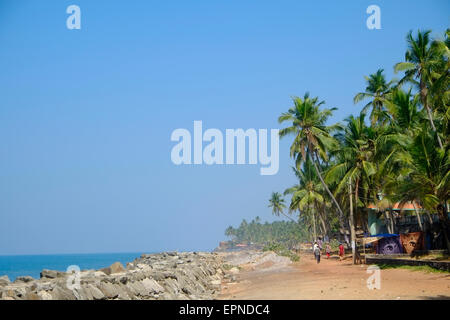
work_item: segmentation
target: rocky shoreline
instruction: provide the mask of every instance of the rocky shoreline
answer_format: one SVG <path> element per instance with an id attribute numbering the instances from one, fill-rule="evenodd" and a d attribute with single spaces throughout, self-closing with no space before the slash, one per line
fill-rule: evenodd
<path id="1" fill-rule="evenodd" d="M 220 292 L 222 280 L 227 272 L 223 267 L 222 257 L 218 253 L 198 252 L 166 252 L 157 254 L 145 254 L 124 266 L 119 263 L 115 263 L 109 267 L 99 270 L 85 270 L 73 274 L 50 270 L 42 270 L 40 280 L 27 276 L 19 277 L 12 283 L 6 276 L 0 277 L 0 300 L 139 300 L 194 300 L 215 299 Z"/>

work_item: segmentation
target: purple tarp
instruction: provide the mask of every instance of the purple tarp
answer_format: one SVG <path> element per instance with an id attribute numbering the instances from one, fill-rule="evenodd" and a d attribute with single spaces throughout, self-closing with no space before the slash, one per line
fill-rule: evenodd
<path id="1" fill-rule="evenodd" d="M 378 241 L 377 249 L 377 253 L 380 254 L 399 254 L 403 252 L 401 243 L 400 242 L 400 237 L 398 236 L 392 236 L 394 237 L 389 237 L 383 238 Z"/>

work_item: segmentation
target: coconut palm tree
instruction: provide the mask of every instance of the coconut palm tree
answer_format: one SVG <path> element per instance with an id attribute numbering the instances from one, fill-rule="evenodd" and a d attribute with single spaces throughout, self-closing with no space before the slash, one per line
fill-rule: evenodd
<path id="1" fill-rule="evenodd" d="M 269 199 L 269 203 L 268 207 L 272 207 L 272 214 L 273 214 L 278 217 L 281 214 L 291 220 L 295 222 L 296 222 L 293 218 L 287 215 L 283 212 L 286 207 L 285 202 L 285 200 L 283 199 L 281 194 L 277 192 L 272 192 L 271 198 Z"/>
<path id="2" fill-rule="evenodd" d="M 372 125 L 375 125 L 378 121 L 383 122 L 386 118 L 384 106 L 387 99 L 390 93 L 395 80 L 387 82 L 383 73 L 384 69 L 378 69 L 376 73 L 372 74 L 365 78 L 367 83 L 367 88 L 366 86 L 365 92 L 361 92 L 355 95 L 354 100 L 355 104 L 365 99 L 372 99 L 363 107 L 362 112 L 367 113 L 370 107 L 372 110 L 370 116 Z"/>
<path id="3" fill-rule="evenodd" d="M 326 181 L 336 185 L 335 193 L 348 193 L 351 200 L 354 196 L 355 211 L 353 215 L 353 199 L 349 203 L 350 211 L 349 222 L 352 245 L 356 240 L 356 219 L 359 213 L 358 208 L 365 207 L 366 201 L 361 201 L 360 196 L 362 191 L 369 189 L 371 178 L 376 172 L 376 161 L 377 144 L 381 143 L 379 137 L 380 132 L 376 130 L 372 127 L 368 127 L 365 123 L 365 113 L 361 113 L 358 117 L 351 116 L 346 119 L 347 126 L 338 132 L 335 136 L 340 143 L 340 147 L 333 152 L 336 154 L 337 163 L 330 167 L 325 177 Z M 356 250 L 352 250 L 354 264 L 358 254 Z"/>
<path id="4" fill-rule="evenodd" d="M 311 218 L 313 226 L 313 239 L 317 239 L 316 217 L 320 219 L 324 233 L 327 234 L 327 229 L 325 221 L 324 222 L 323 212 L 320 212 L 325 200 L 321 193 L 323 188 L 314 171 L 313 165 L 309 159 L 307 159 L 302 169 L 300 170 L 293 168 L 295 174 L 299 180 L 298 184 L 285 190 L 284 195 L 292 194 L 291 201 L 289 207 L 290 212 L 298 211 L 301 213 L 311 213 L 312 217 Z"/>
<path id="5" fill-rule="evenodd" d="M 308 157 L 314 166 L 316 173 L 320 180 L 324 188 L 332 200 L 338 210 L 341 226 L 344 226 L 344 215 L 339 204 L 325 182 L 319 169 L 320 159 L 327 161 L 328 157 L 327 150 L 333 147 L 336 142 L 330 134 L 330 132 L 336 129 L 339 125 L 330 126 L 326 126 L 326 122 L 336 108 L 320 110 L 320 106 L 324 104 L 324 101 L 319 101 L 318 97 L 310 98 L 308 91 L 303 98 L 295 97 L 293 99 L 294 106 L 289 109 L 288 112 L 282 113 L 278 120 L 279 123 L 290 122 L 289 126 L 280 130 L 279 135 L 282 138 L 288 135 L 294 135 L 294 140 L 290 148 L 290 153 L 291 157 L 295 158 L 297 169 Z"/>
<path id="6" fill-rule="evenodd" d="M 394 67 L 394 72 L 405 71 L 405 76 L 399 81 L 399 85 L 407 81 L 412 83 L 418 86 L 422 104 L 426 110 L 433 131 L 437 132 L 434 122 L 431 107 L 428 100 L 429 89 L 433 81 L 433 73 L 436 68 L 438 68 L 441 62 L 442 52 L 439 46 L 431 45 L 430 37 L 429 36 L 431 32 L 430 30 L 422 32 L 418 30 L 417 38 L 413 38 L 411 30 L 407 35 L 408 49 L 405 54 L 405 62 L 397 63 Z M 443 146 L 439 134 L 436 135 L 441 150 Z"/>
<path id="7" fill-rule="evenodd" d="M 399 158 L 410 173 L 398 182 L 397 193 L 400 198 L 410 199 L 413 198 L 419 198 L 421 204 L 429 211 L 437 211 L 440 219 L 441 225 L 443 229 L 447 247 L 450 251 L 450 228 L 448 216 L 447 202 L 450 197 L 450 153 L 448 147 L 444 150 L 437 148 L 433 142 L 436 138 L 436 132 L 429 132 L 424 125 L 405 153 L 404 151 Z"/>

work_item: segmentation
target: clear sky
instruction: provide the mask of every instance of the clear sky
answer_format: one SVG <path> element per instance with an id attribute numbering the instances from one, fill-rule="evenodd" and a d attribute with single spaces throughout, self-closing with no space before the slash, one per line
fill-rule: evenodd
<path id="1" fill-rule="evenodd" d="M 101 252 L 146 252 L 166 250 L 211 250 L 223 239 L 225 227 L 259 216 L 264 220 L 273 220 L 267 204 L 272 191 L 282 191 L 296 182 L 290 170 L 289 148 L 290 139 L 282 140 L 280 146 L 280 170 L 276 176 L 260 176 L 259 165 L 229 166 L 174 166 L 169 155 L 175 143 L 170 141 L 171 132 L 178 127 L 193 130 L 193 120 L 202 120 L 204 128 L 279 128 L 277 117 L 291 105 L 289 97 L 309 91 L 327 102 L 327 106 L 339 108 L 332 120 L 337 121 L 361 110 L 351 102 L 355 93 L 364 89 L 364 76 L 383 67 L 390 78 L 394 63 L 402 61 L 406 47 L 405 36 L 410 29 L 432 29 L 434 35 L 441 35 L 449 25 L 450 1 L 436 1 L 261 1 L 174 0 L 170 1 L 112 1 L 62 0 L 46 1 L 0 0 L 0 254 L 90 253 Z M 68 30 L 66 7 L 76 3 L 81 9 L 81 30 Z M 366 8 L 374 3 L 381 8 L 381 30 L 368 30 Z"/>

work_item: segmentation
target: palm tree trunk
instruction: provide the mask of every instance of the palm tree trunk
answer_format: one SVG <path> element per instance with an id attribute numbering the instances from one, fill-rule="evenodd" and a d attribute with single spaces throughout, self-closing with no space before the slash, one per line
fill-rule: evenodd
<path id="1" fill-rule="evenodd" d="M 385 223 L 387 230 L 389 234 L 393 234 L 393 230 L 392 229 L 390 220 L 388 216 L 388 214 L 386 210 L 383 210 L 383 212 L 385 219 Z"/>
<path id="2" fill-rule="evenodd" d="M 389 207 L 389 215 L 391 224 L 392 232 L 393 233 L 397 232 L 396 231 L 396 227 L 395 218 L 393 214 L 393 210 L 392 207 L 393 206 Z"/>
<path id="3" fill-rule="evenodd" d="M 421 78 L 420 83 L 420 94 L 423 106 L 425 107 L 432 129 L 436 134 L 438 142 L 439 145 L 442 150 L 444 149 L 440 138 L 433 121 L 430 107 L 428 106 L 427 95 L 427 89 L 423 80 Z"/>
<path id="4" fill-rule="evenodd" d="M 317 239 L 316 226 L 315 217 L 314 210 L 312 210 L 312 214 L 313 226 L 313 231 L 314 241 L 318 240 Z"/>
<path id="5" fill-rule="evenodd" d="M 339 219 L 342 229 L 345 229 L 344 220 L 344 215 L 337 201 L 334 196 L 331 192 L 328 187 L 324 181 L 322 176 L 320 172 L 317 164 L 313 159 L 311 155 L 311 152 L 308 151 L 308 155 L 310 159 L 314 166 L 316 172 L 321 182 L 321 183 L 325 189 L 336 206 L 338 210 L 339 214 Z"/>
<path id="6" fill-rule="evenodd" d="M 424 230 L 423 227 L 420 214 L 418 212 L 415 205 L 414 201 L 412 201 L 413 207 L 417 217 L 420 230 L 422 231 Z"/>
<path id="7" fill-rule="evenodd" d="M 355 253 L 356 245 L 356 236 L 354 220 L 353 211 L 353 205 L 352 194 L 351 183 L 349 183 L 349 195 L 350 213 L 349 217 L 350 231 L 351 238 L 352 258 L 352 263 L 356 265 L 356 251 Z"/>
<path id="8" fill-rule="evenodd" d="M 298 222 L 296 221 L 291 217 L 287 215 L 283 212 L 282 211 L 279 213 L 283 214 L 283 216 L 287 217 L 287 218 L 296 223 Z"/>
<path id="9" fill-rule="evenodd" d="M 326 220 L 326 215 L 324 211 L 325 210 L 323 206 L 323 210 L 321 212 L 322 214 L 319 213 L 319 217 L 322 224 L 323 230 L 324 231 L 323 234 L 324 236 L 328 236 L 328 229 L 327 224 L 325 220 Z"/>

